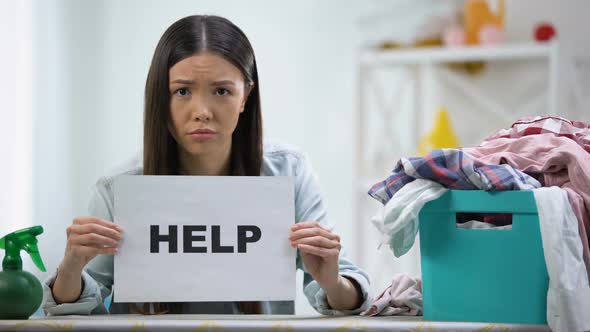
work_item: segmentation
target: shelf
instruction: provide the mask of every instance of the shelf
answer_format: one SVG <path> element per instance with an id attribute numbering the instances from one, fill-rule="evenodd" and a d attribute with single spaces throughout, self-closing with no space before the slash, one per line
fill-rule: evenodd
<path id="1" fill-rule="evenodd" d="M 449 48 L 445 47 L 435 47 L 404 49 L 382 50 L 369 50 L 362 52 L 360 60 L 362 65 L 400 65 L 470 61 L 514 60 L 519 59 L 550 58 L 557 48 L 557 42 L 543 43 L 532 42 L 528 43 L 521 43 L 507 44 L 496 46 L 469 46 Z"/>

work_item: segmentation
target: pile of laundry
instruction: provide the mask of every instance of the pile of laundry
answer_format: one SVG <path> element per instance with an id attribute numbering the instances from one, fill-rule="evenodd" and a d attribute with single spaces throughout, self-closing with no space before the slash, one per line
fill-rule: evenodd
<path id="1" fill-rule="evenodd" d="M 590 314 L 584 311 L 590 309 L 590 251 L 589 247 L 590 221 L 590 124 L 566 119 L 558 116 L 539 116 L 517 121 L 510 128 L 501 130 L 483 141 L 479 146 L 466 148 L 433 150 L 424 157 L 401 158 L 388 178 L 374 185 L 369 191 L 369 195 L 383 204 L 371 221 L 378 229 L 396 257 L 400 257 L 409 251 L 413 245 L 418 231 L 420 211 L 425 204 L 440 197 L 449 189 L 497 191 L 508 190 L 532 190 L 538 207 L 543 248 L 549 277 L 547 320 L 550 327 L 555 331 L 590 331 Z M 363 315 L 421 314 L 421 284 L 418 279 L 396 275 L 391 285 Z M 510 215 L 485 215 L 469 214 L 457 227 L 470 228 L 510 227 Z M 561 218 L 559 224 L 553 220 L 555 216 Z"/>

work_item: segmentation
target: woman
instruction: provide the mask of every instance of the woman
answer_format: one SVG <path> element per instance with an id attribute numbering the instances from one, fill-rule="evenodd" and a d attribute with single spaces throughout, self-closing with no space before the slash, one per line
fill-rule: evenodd
<path id="1" fill-rule="evenodd" d="M 113 256 L 123 235 L 121 227 L 113 223 L 113 180 L 120 174 L 147 175 L 222 175 L 267 176 L 282 175 L 294 177 L 296 194 L 295 206 L 297 223 L 291 227 L 288 235 L 292 246 L 298 249 L 297 267 L 304 270 L 304 291 L 312 306 L 322 314 L 359 313 L 368 303 L 369 277 L 340 253 L 340 239 L 326 223 L 326 212 L 316 179 L 306 159 L 297 150 L 284 146 L 263 145 L 258 74 L 253 50 L 247 38 L 240 29 L 224 18 L 213 16 L 191 16 L 179 20 L 167 29 L 156 48 L 146 82 L 145 103 L 143 163 L 137 162 L 114 174 L 101 178 L 97 183 L 90 204 L 90 217 L 77 217 L 67 229 L 68 238 L 64 257 L 56 273 L 45 282 L 45 301 L 43 307 L 48 314 L 87 314 L 108 313 L 102 301 L 111 291 L 113 283 Z M 266 303 L 177 303 L 133 305 L 115 303 L 109 308 L 111 313 L 265 313 L 294 314 L 293 301 Z"/>

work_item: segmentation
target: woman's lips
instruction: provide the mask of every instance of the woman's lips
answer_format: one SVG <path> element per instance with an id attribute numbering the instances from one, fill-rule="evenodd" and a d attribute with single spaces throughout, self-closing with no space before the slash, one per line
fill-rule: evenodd
<path id="1" fill-rule="evenodd" d="M 191 139 L 202 141 L 205 140 L 209 140 L 215 137 L 216 133 L 212 130 L 208 129 L 197 129 L 199 130 L 190 131 L 188 135 L 192 138 Z"/>
<path id="2" fill-rule="evenodd" d="M 215 137 L 215 133 L 194 133 L 196 134 L 192 134 L 188 135 L 193 139 L 198 140 L 209 140 Z"/>

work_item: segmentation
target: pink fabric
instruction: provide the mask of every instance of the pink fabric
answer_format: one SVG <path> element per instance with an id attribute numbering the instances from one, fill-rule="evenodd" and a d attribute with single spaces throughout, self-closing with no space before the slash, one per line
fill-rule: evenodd
<path id="1" fill-rule="evenodd" d="M 526 118 L 518 120 L 509 128 L 500 130 L 488 138 L 483 142 L 500 138 L 519 138 L 525 136 L 549 133 L 559 136 L 570 138 L 584 148 L 584 150 L 590 153 L 590 124 L 578 121 L 571 121 L 562 117 L 556 116 L 535 116 L 537 117 Z"/>
<path id="2" fill-rule="evenodd" d="M 546 186 L 558 186 L 567 191 L 569 200 L 578 219 L 584 254 L 584 260 L 590 277 L 590 252 L 587 235 L 590 228 L 590 155 L 577 141 L 567 137 L 557 136 L 553 133 L 544 133 L 516 138 L 498 138 L 485 140 L 479 147 L 462 149 L 469 155 L 485 164 L 507 164 L 528 174 L 536 173 L 541 175 Z"/>
<path id="3" fill-rule="evenodd" d="M 403 274 L 396 274 L 393 279 L 391 284 L 373 303 L 367 310 L 361 313 L 361 315 L 368 316 L 374 316 L 378 315 L 383 316 L 399 315 L 408 316 L 415 316 L 422 315 L 422 286 L 421 279 L 417 278 L 412 278 Z"/>

